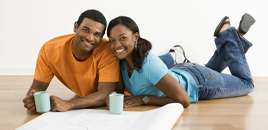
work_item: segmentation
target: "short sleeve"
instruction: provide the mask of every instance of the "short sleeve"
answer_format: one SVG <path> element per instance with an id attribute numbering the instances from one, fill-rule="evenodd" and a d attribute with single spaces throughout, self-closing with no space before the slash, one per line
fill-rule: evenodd
<path id="1" fill-rule="evenodd" d="M 142 70 L 147 80 L 154 85 L 156 85 L 162 77 L 166 75 L 168 73 L 168 69 L 166 65 L 164 64 L 162 60 L 157 57 L 158 56 L 152 57 L 148 56 L 142 68 Z"/>
<path id="2" fill-rule="evenodd" d="M 119 64 L 119 60 L 111 51 L 107 51 L 107 53 L 105 53 L 101 60 L 98 68 L 99 70 L 98 69 L 99 78 L 99 82 L 118 82 L 119 80 L 119 75 L 120 71 Z"/>
<path id="3" fill-rule="evenodd" d="M 47 56 L 44 51 L 44 45 L 40 50 L 38 55 L 38 59 L 37 59 L 35 71 L 34 78 L 35 79 L 39 81 L 45 82 L 49 84 L 52 79 L 54 75 L 50 67 L 49 68 L 49 64 Z"/>

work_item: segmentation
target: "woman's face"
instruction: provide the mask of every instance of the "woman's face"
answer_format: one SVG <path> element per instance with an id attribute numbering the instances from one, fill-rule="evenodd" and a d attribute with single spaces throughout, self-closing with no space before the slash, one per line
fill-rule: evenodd
<path id="1" fill-rule="evenodd" d="M 131 58 L 132 52 L 134 49 L 135 43 L 137 40 L 139 35 L 137 31 L 134 35 L 130 29 L 123 25 L 119 25 L 121 24 L 114 26 L 110 31 L 109 42 L 110 40 L 110 46 L 114 54 L 121 60 L 126 58 L 129 57 Z"/>

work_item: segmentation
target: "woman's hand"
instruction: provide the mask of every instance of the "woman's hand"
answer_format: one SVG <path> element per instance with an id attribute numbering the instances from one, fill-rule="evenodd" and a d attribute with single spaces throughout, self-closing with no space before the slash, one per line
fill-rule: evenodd
<path id="1" fill-rule="evenodd" d="M 145 103 L 143 101 L 143 96 L 136 96 L 138 97 L 133 97 L 129 98 L 124 101 L 124 107 L 127 108 L 137 106 L 143 105 L 141 104 Z"/>

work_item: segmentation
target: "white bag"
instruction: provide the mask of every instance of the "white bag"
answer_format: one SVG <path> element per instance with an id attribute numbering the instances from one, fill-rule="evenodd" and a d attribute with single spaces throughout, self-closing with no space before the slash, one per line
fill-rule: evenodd
<path id="1" fill-rule="evenodd" d="M 181 63 L 192 63 L 186 58 L 184 49 L 179 45 L 175 45 L 172 50 L 171 48 L 169 52 L 171 54 L 174 60 L 174 65 Z"/>

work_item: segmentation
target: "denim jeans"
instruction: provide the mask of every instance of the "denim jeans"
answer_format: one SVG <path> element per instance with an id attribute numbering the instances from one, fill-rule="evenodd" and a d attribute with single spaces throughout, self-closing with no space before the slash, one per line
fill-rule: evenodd
<path id="1" fill-rule="evenodd" d="M 158 56 L 165 64 L 169 70 L 171 68 L 174 66 L 174 60 L 171 54 L 170 53 L 166 53 L 166 54 Z"/>
<path id="2" fill-rule="evenodd" d="M 254 88 L 254 84 L 248 64 L 246 60 L 245 54 L 252 44 L 244 38 L 238 35 L 235 28 L 232 27 L 220 33 L 218 37 L 215 40 L 216 47 L 217 49 L 212 57 L 206 65 L 207 66 L 202 66 L 197 64 L 189 63 L 184 63 L 175 65 L 172 69 L 180 69 L 186 71 L 191 74 L 197 84 L 199 100 L 208 99 L 225 98 L 246 95 L 251 92 Z M 231 74 L 227 74 L 221 73 L 222 70 L 228 66 Z"/>

